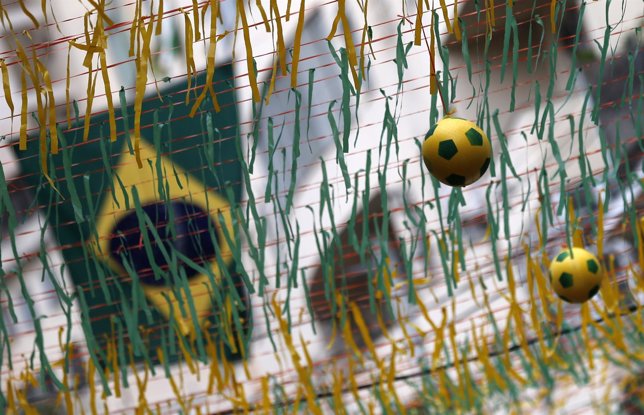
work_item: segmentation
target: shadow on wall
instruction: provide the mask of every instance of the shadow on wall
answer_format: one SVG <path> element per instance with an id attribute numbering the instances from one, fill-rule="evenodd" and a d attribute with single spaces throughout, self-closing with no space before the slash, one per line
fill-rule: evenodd
<path id="1" fill-rule="evenodd" d="M 324 254 L 330 256 L 330 261 L 321 260 L 322 264 L 329 263 L 334 265 L 324 273 L 322 265 L 316 271 L 311 287 L 311 299 L 315 320 L 330 338 L 334 326 L 337 331 L 342 330 L 342 316 L 345 312 L 349 320 L 353 337 L 357 347 L 362 348 L 366 345 L 349 310 L 342 310 L 343 305 L 354 303 L 358 306 L 371 338 L 375 343 L 397 321 L 396 310 L 392 310 L 380 287 L 384 285 L 391 288 L 397 281 L 405 279 L 404 270 L 395 233 L 390 223 L 383 223 L 383 214 L 380 202 L 380 195 L 375 195 L 369 204 L 368 209 L 356 215 L 355 225 L 350 224 L 342 232 L 338 240 L 333 240 Z M 332 347 L 333 354 L 348 352 L 347 345 L 343 340 L 343 336 L 338 332 L 333 340 Z M 358 245 L 367 244 L 365 259 L 361 260 L 360 255 L 353 245 L 350 236 L 351 231 L 356 232 Z M 387 247 L 388 257 L 383 258 L 381 246 L 382 232 L 386 229 L 388 234 Z M 370 302 L 370 290 L 375 291 L 375 314 L 372 310 Z M 379 270 L 382 270 L 382 283 L 378 284 Z M 338 301 L 338 296 L 342 296 L 342 300 Z"/>

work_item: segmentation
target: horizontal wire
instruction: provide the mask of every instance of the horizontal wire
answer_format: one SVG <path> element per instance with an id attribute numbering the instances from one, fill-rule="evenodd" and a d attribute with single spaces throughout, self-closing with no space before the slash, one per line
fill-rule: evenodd
<path id="1" fill-rule="evenodd" d="M 371 44 L 384 40 L 396 37 L 397 33 L 368 42 Z M 330 52 L 302 59 L 303 62 L 308 59 L 312 59 L 323 56 L 330 56 Z M 373 27 L 386 24 L 394 23 L 399 21 L 399 19 L 392 19 L 392 20 L 377 24 L 372 26 Z M 121 64 L 129 63 L 133 61 L 133 59 L 128 59 L 128 60 L 113 64 L 109 65 L 109 67 L 113 67 L 117 66 Z M 155 55 L 164 53 L 168 53 L 169 50 L 173 50 L 179 48 L 177 47 L 172 48 L 153 53 Z M 454 40 L 445 43 L 444 45 L 453 45 L 460 44 L 460 42 Z M 324 41 L 322 40 L 317 40 L 302 44 L 304 46 L 315 43 Z M 268 67 L 257 71 L 259 73 L 272 70 L 272 67 Z M 67 78 L 60 78 L 60 79 L 52 81 L 52 84 L 65 81 Z M 258 56 L 260 57 L 270 55 L 274 55 L 278 52 L 274 51 Z M 248 74 L 244 73 L 234 77 L 235 78 L 246 78 Z M 178 78 L 182 78 L 187 77 L 187 74 L 182 74 L 174 77 Z M 147 84 L 148 87 L 154 85 L 158 81 L 152 81 Z M 572 48 L 572 45 L 563 45 L 559 48 Z M 394 49 L 395 45 L 391 47 L 378 51 L 381 52 L 387 50 Z M 236 62 L 245 62 L 246 58 L 239 58 Z M 413 32 L 413 28 L 402 33 L 408 34 Z M 472 37 L 472 39 L 482 37 L 485 35 L 481 34 Z M 351 32 L 354 33 L 359 33 L 363 29 L 357 29 Z M 143 102 L 153 101 L 155 100 L 154 96 Z M 98 114 L 106 112 L 106 110 L 91 114 L 92 115 Z M 101 94 L 94 97 L 105 97 L 105 94 Z M 338 34 L 334 37 L 338 38 L 344 35 L 342 34 Z M 206 71 L 204 70 L 200 70 L 202 71 L 197 71 L 197 75 Z M 76 75 L 75 77 L 87 74 L 89 72 L 85 72 L 80 75 Z M 525 24 L 531 22 L 523 22 L 517 24 L 520 25 Z M 594 32 L 601 32 L 601 29 L 595 29 Z M 97 72 L 101 70 L 98 68 L 91 72 Z M 300 74 L 305 72 L 305 70 L 300 70 L 298 73 Z M 440 35 L 446 35 L 449 33 L 446 31 Z M 482 26 L 485 22 L 481 22 L 477 25 Z M 67 104 L 60 104 L 56 107 L 60 107 Z M 323 4 L 325 5 L 332 4 L 332 2 L 328 3 Z M 604 36 L 600 33 L 600 39 Z M 240 89 L 243 87 L 238 87 L 234 89 Z M 582 42 L 579 44 L 588 43 L 586 42 Z M 29 90 L 33 90 L 33 87 L 28 89 Z M 458 67 L 463 69 L 464 66 Z M 244 102 L 242 101 L 238 101 L 237 103 Z M 38 128 L 33 128 L 31 129 L 35 130 Z M 358 44 L 359 47 L 363 44 Z M 134 89 L 132 87 L 127 89 Z M 571 7 L 572 10 L 575 7 Z M 428 25 L 422 27 L 428 27 Z M 112 91 L 113 94 L 116 91 Z M 185 90 L 180 92 L 186 92 Z"/>
<path id="2" fill-rule="evenodd" d="M 470 274 L 469 272 L 467 277 L 462 277 L 462 282 L 464 283 L 470 281 L 470 280 L 475 281 L 477 277 L 468 275 Z M 420 270 L 415 272 L 414 272 L 412 276 L 425 276 L 425 270 Z M 92 322 L 95 322 L 105 318 L 109 317 L 109 315 L 105 315 L 97 317 L 91 319 Z M 562 239 L 559 237 L 565 233 L 561 232 L 560 234 L 556 235 L 551 235 L 549 239 L 550 240 Z M 311 297 L 318 297 L 322 291 L 315 291 L 311 290 Z M 362 275 L 362 273 L 358 271 L 354 272 L 344 273 L 340 274 L 347 276 L 354 274 Z M 519 254 L 515 255 L 516 258 L 524 258 L 524 252 L 520 250 Z M 94 309 L 107 306 L 107 304 L 100 304 L 93 307 L 90 307 L 90 309 Z M 58 313 L 56 314 L 49 314 L 49 317 L 60 317 L 64 314 Z M 435 286 L 435 288 L 439 288 L 445 285 L 440 281 L 434 281 L 434 283 L 438 282 L 438 286 Z M 480 268 L 476 270 L 478 274 L 483 274 L 485 270 Z M 252 305 L 251 303 L 251 307 L 257 309 L 264 307 L 260 305 Z M 503 249 L 500 253 L 501 256 L 507 255 L 508 251 L 503 251 Z M 489 271 L 493 273 L 493 266 L 490 264 L 488 264 Z M 618 230 L 612 230 L 616 234 L 623 234 Z M 422 258 L 414 258 L 414 261 L 422 261 Z M 236 286 L 243 286 L 243 282 L 240 281 Z M 440 271 L 442 271 L 439 264 L 435 267 Z M 117 306 L 120 301 L 116 301 L 112 303 Z M 33 333 L 33 331 L 26 331 L 28 332 L 23 332 L 23 334 Z M 486 255 L 487 258 L 492 259 L 490 256 Z M 518 282 L 524 282 L 521 278 Z M 326 303 L 326 301 L 322 300 L 321 303 Z M 475 258 L 476 261 L 481 258 Z M 610 231 L 607 236 L 611 235 Z M 467 299 L 463 301 L 469 302 Z M 168 327 L 163 325 L 160 327 Z M 632 251 L 632 248 L 627 251 Z M 624 266 L 623 269 L 627 269 Z M 49 297 L 53 299 L 55 297 Z M 281 303 L 285 305 L 285 302 Z"/>
<path id="3" fill-rule="evenodd" d="M 93 142 L 103 139 L 104 138 L 96 138 L 98 139 L 89 140 L 81 144 L 74 145 L 70 145 L 67 147 L 71 148 L 75 146 L 82 145 L 86 145 Z M 325 112 L 317 114 L 312 114 L 311 117 L 312 118 L 325 115 L 328 113 Z M 217 142 L 224 141 L 229 139 L 233 139 L 237 136 L 231 136 L 220 139 L 222 140 L 217 140 Z M 453 101 L 457 103 L 460 102 L 464 102 L 473 98 L 473 96 L 468 98 Z M 562 93 L 562 95 L 556 95 L 553 97 L 558 98 L 556 97 L 570 96 L 571 92 L 566 93 Z M 77 127 L 76 129 L 72 129 L 68 131 L 74 131 L 74 130 L 78 131 L 82 129 L 82 127 Z M 413 82 L 414 80 L 423 79 L 421 77 L 410 80 L 405 82 Z M 98 158 L 91 160 L 85 162 L 94 162 L 99 160 Z M 614 80 L 612 81 L 607 81 L 601 84 L 607 84 L 610 82 L 617 82 Z M 609 107 L 609 105 L 604 104 L 600 107 L 604 108 Z M 141 127 L 144 128 L 148 128 L 152 126 L 151 124 Z M 339 108 L 333 112 L 341 113 L 341 110 Z M 22 178 L 29 177 L 29 175 L 24 175 L 17 178 Z M 183 140 L 180 139 L 183 137 L 178 137 L 180 138 L 174 139 L 178 142 Z M 61 166 L 57 168 L 60 172 L 64 168 Z M 510 88 L 509 86 L 500 90 L 509 90 Z M 319 139 L 331 137 L 329 136 L 325 136 L 317 138 Z M 24 157 L 19 159 L 20 161 L 29 159 Z M 367 91 L 370 92 L 376 92 L 377 88 L 372 89 L 374 90 Z M 375 101 L 379 100 L 384 99 L 383 97 L 378 97 Z M 260 153 L 258 154 L 267 154 L 268 150 Z M 181 118 L 176 118 L 169 121 L 176 121 Z M 324 105 L 329 103 L 329 101 L 318 105 Z M 366 126 L 358 126 L 355 128 L 363 128 Z M 152 112 L 156 110 L 153 109 L 145 112 Z M 299 119 L 304 121 L 304 115 Z M 500 58 L 501 56 L 500 54 L 494 58 Z M 501 114 L 509 113 L 509 111 L 505 111 Z M 225 130 L 231 128 L 229 127 L 221 129 Z M 117 116 L 117 120 L 121 120 L 121 118 Z M 38 140 L 35 136 L 32 140 Z M 612 101 L 611 104 L 613 104 L 617 101 Z M 231 159 L 230 162 L 234 161 L 236 159 Z M 125 134 L 125 132 L 123 132 L 118 135 Z M 117 157 L 121 155 L 116 155 L 112 157 Z M 626 79 L 626 75 L 622 78 Z M 292 110 L 289 112 L 293 112 L 296 110 Z M 290 121 L 289 124 L 293 122 L 295 121 Z M 172 154 L 170 153 L 162 153 L 165 154 Z M 261 178 L 267 177 L 266 175 Z M 60 181 L 65 179 L 61 178 Z M 500 66 L 494 66 L 499 68 Z M 451 69 L 457 69 L 456 67 Z M 30 157 L 36 157 L 35 155 Z M 567 71 L 561 72 L 566 73 Z M 398 95 L 399 93 L 393 94 Z M 78 165 L 77 163 L 73 165 Z M 2 148 L 0 145 L 0 149 Z M 287 148 L 291 146 L 287 146 Z M 533 55 L 536 56 L 538 55 Z M 219 81 L 222 82 L 224 81 Z M 492 91 L 495 92 L 497 91 Z M 368 101 L 371 102 L 373 101 Z M 526 106 L 527 108 L 527 103 Z M 418 111 L 421 112 L 423 111 Z M 530 125 L 525 125 L 528 126 Z M 181 150 L 184 151 L 186 150 Z M 18 161 L 13 161 L 16 162 Z"/>
<path id="4" fill-rule="evenodd" d="M 66 222 L 55 225 L 49 225 L 54 230 L 71 225 L 76 222 Z M 485 186 L 484 184 L 475 184 L 467 188 L 465 194 L 470 191 L 474 191 Z M 76 244 L 69 244 L 55 250 L 64 249 L 82 246 L 84 244 L 80 241 Z M 50 206 L 64 205 L 67 202 L 56 202 L 50 205 L 37 205 L 36 207 L 39 209 Z M 330 186 L 331 185 L 341 184 L 344 180 L 340 177 L 329 181 Z M 400 168 L 406 161 L 395 163 L 391 163 L 390 167 Z M 625 138 L 622 144 L 627 143 L 634 142 L 638 139 L 635 137 L 630 138 Z M 401 138 L 398 142 L 403 144 L 408 141 L 411 141 L 414 137 L 409 138 Z M 413 174 L 405 178 L 408 180 L 420 178 L 420 175 Z M 31 189 L 31 185 L 23 188 L 15 188 L 14 192 L 27 190 Z M 282 196 L 287 194 L 288 190 L 282 190 L 281 194 L 278 192 L 277 194 L 273 194 L 274 197 Z M 586 156 L 599 153 L 604 150 L 599 149 L 592 152 L 588 152 L 584 155 Z M 420 162 L 418 159 L 407 164 L 411 167 Z M 20 236 L 27 235 L 31 233 L 34 234 L 39 231 L 34 230 L 25 233 L 21 233 Z M 553 161 L 545 167 L 553 167 L 557 165 L 557 161 Z M 609 144 L 607 149 L 616 149 L 616 144 Z M 533 172 L 519 172 L 519 177 L 529 174 Z M 562 135 L 554 138 L 564 138 L 569 135 L 563 132 Z M 567 161 L 573 160 L 580 157 L 578 156 L 569 157 Z M 306 204 L 302 205 L 295 205 L 295 209 L 305 207 Z M 586 131 L 594 128 L 594 124 L 586 127 Z M 558 184 L 555 182 L 551 182 L 549 186 L 552 188 Z M 306 190 L 302 185 L 297 190 L 301 192 Z M 371 191 L 379 189 L 379 186 L 373 185 Z M 628 158 L 636 158 L 638 154 L 631 154 Z M 338 200 L 344 196 L 340 194 L 333 199 Z M 527 152 L 527 148 L 522 147 L 513 151 L 519 151 L 525 149 Z M 137 183 L 137 185 L 143 185 L 151 182 L 147 181 L 141 183 Z M 194 169 L 198 171 L 205 169 L 205 166 Z M 85 173 L 76 175 L 73 177 L 79 177 L 88 173 L 86 171 Z M 284 242 L 286 239 L 279 239 L 276 243 Z M 1 262 L 7 262 L 12 261 L 12 259 L 5 259 Z M 100 239 L 109 239 L 111 236 L 104 236 Z M 100 192 L 96 192 L 92 196 L 99 196 Z M 537 142 L 531 145 L 535 146 L 541 145 Z M 446 199 L 449 195 L 443 195 L 442 199 Z M 240 203 L 248 202 L 248 199 L 240 201 Z M 170 200 L 177 200 L 181 198 L 170 198 Z M 435 201 L 435 198 L 430 198 L 429 201 Z M 66 179 L 62 178 L 57 180 L 62 181 Z M 187 171 L 187 173 L 193 173 L 193 171 Z M 204 194 L 206 194 L 208 190 L 204 190 Z M 258 205 L 265 203 L 260 201 Z M 128 162 L 132 163 L 135 161 L 131 160 Z M 310 185 L 314 188 L 317 185 Z M 22 210 L 16 213 L 23 213 Z M 400 181 L 395 181 L 402 183 L 402 178 Z M 522 128 L 530 127 L 527 125 Z M 98 172 L 104 172 L 102 169 Z M 199 190 L 197 194 L 202 193 Z M 272 245 L 270 242 L 267 246 Z M 610 104 L 608 102 L 607 108 Z M 89 173 L 95 173 L 94 171 Z M 26 210 L 24 213 L 28 213 Z M 202 217 L 202 215 L 196 217 Z M 263 176 L 264 179 L 266 176 Z"/>

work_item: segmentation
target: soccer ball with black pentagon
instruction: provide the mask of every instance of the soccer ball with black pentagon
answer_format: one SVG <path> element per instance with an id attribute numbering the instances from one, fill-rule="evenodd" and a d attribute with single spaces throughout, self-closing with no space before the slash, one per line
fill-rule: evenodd
<path id="1" fill-rule="evenodd" d="M 463 187 L 475 182 L 487 171 L 492 155 L 491 143 L 485 133 L 473 122 L 458 118 L 446 117 L 433 126 L 426 135 L 422 149 L 424 162 L 431 174 L 442 183 L 452 186 Z"/>
<path id="2" fill-rule="evenodd" d="M 582 303 L 588 301 L 598 293 L 603 276 L 603 271 L 597 258 L 591 253 L 581 248 L 563 249 L 550 264 L 550 275 L 552 287 L 558 296 L 565 301 L 571 303 Z"/>

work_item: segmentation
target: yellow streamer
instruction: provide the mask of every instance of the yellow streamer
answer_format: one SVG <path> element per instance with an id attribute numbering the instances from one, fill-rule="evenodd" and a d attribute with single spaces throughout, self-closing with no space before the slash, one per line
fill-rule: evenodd
<path id="1" fill-rule="evenodd" d="M 388 389 L 390 393 L 395 401 L 399 410 L 402 415 L 406 415 L 407 412 L 405 407 L 400 400 L 395 387 L 395 381 L 396 368 L 395 361 L 397 348 L 394 348 L 391 355 L 390 361 L 390 365 L 389 370 L 387 374 L 387 383 Z"/>
<path id="2" fill-rule="evenodd" d="M 164 0 L 160 0 L 158 8 L 158 19 L 155 34 L 157 36 L 161 35 L 162 31 L 162 24 L 164 16 Z"/>
<path id="3" fill-rule="evenodd" d="M 192 79 L 195 75 L 196 71 L 196 66 L 194 61 L 193 44 L 194 43 L 193 38 L 192 24 L 189 17 L 188 13 L 184 13 L 184 24 L 186 59 L 186 65 L 187 87 L 186 97 L 185 102 L 187 106 L 188 103 L 191 89 Z"/>
<path id="4" fill-rule="evenodd" d="M 169 380 L 171 388 L 176 397 L 177 401 L 181 407 L 183 413 L 189 413 L 189 412 L 184 399 L 179 388 L 176 383 L 173 377 L 170 376 L 166 378 Z M 161 365 L 165 365 L 165 358 L 162 350 L 159 346 L 157 349 L 157 356 Z M 180 340 L 179 342 L 180 346 L 182 343 Z M 149 28 L 151 31 L 152 27 Z"/>
<path id="5" fill-rule="evenodd" d="M 327 41 L 331 41 L 335 35 L 336 34 L 338 25 L 340 21 L 341 17 L 340 13 L 338 8 L 338 12 L 335 17 L 331 26 L 331 30 L 329 34 L 326 38 Z"/>
<path id="6" fill-rule="evenodd" d="M 206 335 L 207 347 L 208 353 L 211 359 L 210 366 L 210 371 L 207 389 L 209 395 L 214 392 L 215 380 L 217 381 L 217 389 L 220 393 L 223 387 L 223 383 L 221 375 L 219 370 L 218 353 L 217 348 L 210 335 Z"/>
<path id="7" fill-rule="evenodd" d="M 40 27 L 39 23 L 32 13 L 31 14 L 24 4 L 24 0 L 18 0 L 19 5 L 23 12 L 32 22 L 36 29 Z"/>
<path id="8" fill-rule="evenodd" d="M 305 16 L 305 0 L 301 0 L 299 13 L 293 48 L 291 75 L 291 88 L 295 88 L 297 84 L 298 67 L 300 54 L 301 43 L 303 28 Z M 288 14 L 286 19 L 288 22 Z M 289 10 L 290 12 L 290 5 Z"/>
<path id="9" fill-rule="evenodd" d="M 456 336 L 454 323 L 452 321 L 449 325 L 449 337 L 452 350 L 452 355 L 453 365 L 458 377 L 459 386 L 458 390 L 461 400 L 465 400 L 464 391 L 464 382 L 460 368 L 461 364 L 458 351 L 458 346 L 456 340 Z"/>
<path id="10" fill-rule="evenodd" d="M 284 77 L 287 73 L 286 58 L 286 49 L 284 39 L 280 13 L 277 2 L 272 0 L 270 6 L 272 11 L 275 15 L 275 21 L 277 36 L 277 51 L 279 56 L 279 60 L 281 72 Z M 275 71 L 272 72 L 275 73 Z"/>
<path id="11" fill-rule="evenodd" d="M 455 36 L 458 41 L 461 41 L 461 34 L 458 13 L 458 0 L 454 0 L 454 21 L 453 25 L 454 31 Z"/>
<path id="12" fill-rule="evenodd" d="M 480 340 L 473 322 L 471 324 L 475 348 L 476 348 L 478 357 L 482 364 L 488 381 L 493 380 L 499 388 L 505 388 L 505 383 L 500 375 L 492 364 L 489 358 L 489 350 L 483 332 L 483 325 L 480 329 L 481 333 Z"/>
<path id="13" fill-rule="evenodd" d="M 593 343 L 590 339 L 588 333 L 588 328 L 590 320 L 591 320 L 590 315 L 589 307 L 588 303 L 584 303 L 581 307 L 582 327 L 582 338 L 584 342 L 585 347 L 583 348 L 587 351 L 590 370 L 594 370 L 593 351 Z"/>
<path id="14" fill-rule="evenodd" d="M 130 39 L 129 56 L 131 57 L 135 55 L 135 41 L 138 40 L 138 35 L 140 32 L 139 23 L 141 16 L 142 0 L 135 0 L 135 11 L 130 30 Z M 137 49 L 140 47 L 137 41 Z M 137 55 L 138 57 L 138 50 Z"/>
<path id="15" fill-rule="evenodd" d="M 618 295 L 616 286 L 615 281 L 616 281 L 614 273 L 614 257 L 612 254 L 609 258 L 607 266 L 604 270 L 604 277 L 601 282 L 600 288 L 600 292 L 605 304 L 608 311 L 612 313 L 616 311 L 618 304 Z"/>
<path id="16" fill-rule="evenodd" d="M 270 25 L 269 23 L 269 19 L 263 6 L 261 2 L 261 0 L 256 0 L 256 5 L 260 12 L 266 31 L 266 32 L 270 33 L 271 31 Z"/>
<path id="17" fill-rule="evenodd" d="M 49 73 L 45 66 L 44 66 L 36 56 L 34 51 L 34 57 L 36 65 L 43 77 L 45 84 L 45 90 L 48 102 L 49 111 L 48 118 L 49 132 L 50 130 L 51 150 L 52 154 L 58 154 L 58 138 L 56 124 L 56 109 L 54 93 Z M 43 124 L 44 119 L 39 121 Z"/>
<path id="18" fill-rule="evenodd" d="M 244 6 L 243 4 L 243 0 L 237 0 L 237 8 L 242 24 L 243 33 L 247 56 L 246 60 L 247 64 L 249 81 L 254 102 L 260 102 L 260 96 L 256 78 L 256 71 L 254 61 L 250 36 L 250 31 L 248 24 Z"/>
<path id="19" fill-rule="evenodd" d="M 364 23 L 361 40 L 359 69 L 360 69 L 363 79 L 365 79 L 366 75 L 364 63 L 365 57 L 364 49 L 366 44 L 368 43 L 370 51 L 375 61 L 375 55 L 372 46 L 371 39 L 366 39 L 367 37 L 369 25 L 368 22 L 368 0 L 365 0 L 363 12 L 364 18 Z"/>
<path id="20" fill-rule="evenodd" d="M 20 126 L 20 131 L 19 150 L 27 150 L 27 120 L 28 104 L 27 85 L 26 80 L 25 67 L 21 72 L 21 103 Z"/>
<path id="21" fill-rule="evenodd" d="M 639 232 L 637 232 L 638 244 L 638 254 L 640 271 L 638 275 L 637 281 L 639 289 L 644 291 L 644 217 L 641 217 L 639 223 Z"/>
<path id="22" fill-rule="evenodd" d="M 7 66 L 4 59 L 0 59 L 0 69 L 2 76 L 3 89 L 5 96 L 5 100 L 11 112 L 11 117 L 13 120 L 14 112 L 14 106 L 12 98 L 10 84 L 10 80 Z"/>
<path id="23" fill-rule="evenodd" d="M 435 67 L 434 62 L 435 61 L 434 56 L 435 41 L 434 24 L 434 18 L 432 13 L 432 18 L 430 24 L 430 48 L 429 52 L 430 66 L 430 94 L 433 95 L 438 92 L 438 83 L 436 75 Z"/>
<path id="24" fill-rule="evenodd" d="M 415 26 L 414 40 L 414 44 L 418 46 L 419 45 L 421 44 L 421 31 L 422 27 L 423 7 L 423 1 L 419 0 L 417 6 L 417 12 Z"/>
<path id="25" fill-rule="evenodd" d="M 290 19 L 291 9 L 291 5 L 292 1 L 290 0 L 287 1 L 287 6 L 286 21 L 287 23 Z M 274 1 L 276 0 L 271 0 Z"/>
<path id="26" fill-rule="evenodd" d="M 355 365 L 354 361 L 352 359 L 348 359 L 348 364 L 349 370 L 348 379 L 350 384 L 351 390 L 352 395 L 356 401 L 360 400 L 359 392 L 358 391 L 358 386 L 355 377 L 354 365 Z"/>
<path id="27" fill-rule="evenodd" d="M 41 169 L 46 179 L 53 189 L 62 197 L 48 173 L 47 164 L 47 144 L 46 137 L 47 113 L 43 105 L 42 99 L 43 89 L 40 83 L 37 67 L 39 62 L 35 53 L 35 48 L 32 52 L 34 66 L 33 71 L 22 45 L 16 38 L 15 40 L 17 47 L 17 53 L 22 65 L 23 70 L 22 73 L 23 99 L 21 119 L 21 144 L 20 148 L 26 149 L 27 109 L 27 92 L 26 79 L 23 74 L 26 70 L 32 81 L 35 90 L 40 133 L 39 142 L 40 140 L 41 165 Z M 51 122 L 55 125 L 55 117 Z"/>
<path id="28" fill-rule="evenodd" d="M 354 42 L 352 37 L 350 24 L 348 19 L 346 15 L 346 9 L 345 0 L 339 0 L 339 12 L 341 15 L 341 19 L 343 26 L 343 30 L 344 34 L 345 44 L 348 54 L 348 58 L 356 90 L 360 90 L 360 82 L 356 70 L 356 68 L 358 65 Z"/>
<path id="29" fill-rule="evenodd" d="M 269 390 L 269 380 L 267 375 L 261 378 L 262 400 L 264 414 L 269 415 L 273 412 L 271 410 L 272 404 L 270 397 Z"/>
<path id="30" fill-rule="evenodd" d="M 96 403 L 96 399 L 97 393 L 95 383 L 95 368 L 94 364 L 93 359 L 90 358 L 88 362 L 88 373 L 87 377 L 88 381 L 90 400 L 90 410 L 92 415 L 96 415 L 98 413 Z"/>
<path id="31" fill-rule="evenodd" d="M 333 380 L 332 387 L 332 394 L 334 406 L 338 414 L 346 414 L 345 406 L 342 399 L 343 379 L 343 375 L 342 370 L 337 370 L 334 363 L 334 369 L 332 375 Z"/>
<path id="32" fill-rule="evenodd" d="M 599 260 L 602 261 L 603 257 L 604 233 L 604 210 L 602 198 L 600 193 L 598 197 L 597 218 L 598 219 L 597 226 L 597 241 L 596 241 Z"/>
<path id="33" fill-rule="evenodd" d="M 216 33 L 217 31 L 217 17 L 219 14 L 219 2 L 215 0 L 210 0 L 211 12 L 210 32 L 209 47 L 207 56 L 206 73 L 206 82 L 202 91 L 194 103 L 190 113 L 191 119 L 195 115 L 197 110 L 205 98 L 206 92 L 209 92 L 216 112 L 220 112 L 220 108 L 212 84 L 215 68 L 216 45 L 217 39 Z"/>
<path id="34" fill-rule="evenodd" d="M 364 364 L 364 360 L 363 355 L 356 343 L 353 337 L 353 333 L 350 322 L 351 321 L 347 320 L 342 328 L 343 335 L 343 339 L 345 343 L 354 353 L 356 357 L 361 364 Z"/>
<path id="35" fill-rule="evenodd" d="M 201 34 L 199 30 L 199 14 L 198 9 L 199 11 L 197 0 L 192 0 L 192 5 L 194 25 L 194 37 L 195 41 L 197 41 L 201 40 Z M 209 3 L 206 3 L 206 7 L 207 5 Z"/>
<path id="36" fill-rule="evenodd" d="M 453 33 L 453 31 L 448 12 L 445 0 L 439 0 L 445 23 L 447 27 L 447 31 L 450 33 Z"/>
<path id="37" fill-rule="evenodd" d="M 316 415 L 322 415 L 322 411 L 317 402 L 315 394 L 308 371 L 304 369 L 300 363 L 301 359 L 294 346 L 287 322 L 282 317 L 282 311 L 280 306 L 275 297 L 272 299 L 272 303 L 279 325 L 279 329 L 284 339 L 286 345 L 290 353 L 293 364 L 300 378 L 300 382 L 304 387 L 304 391 L 307 401 L 309 410 Z"/>
<path id="38" fill-rule="evenodd" d="M 361 334 L 368 349 L 372 355 L 373 359 L 381 370 L 385 369 L 384 368 L 382 360 L 378 357 L 375 346 L 372 341 L 369 331 L 363 319 L 359 308 L 354 302 L 350 302 L 349 306 L 351 310 L 356 324 Z"/>
<path id="39" fill-rule="evenodd" d="M 146 30 L 143 25 L 140 25 L 140 31 L 142 35 L 143 41 L 141 49 L 141 55 L 136 57 L 137 74 L 134 110 L 135 111 L 134 126 L 134 147 L 137 164 L 139 168 L 143 167 L 140 154 L 141 124 L 141 118 L 142 104 L 147 83 L 148 64 L 150 53 L 150 43 L 153 30 L 154 18 L 153 14 L 149 19 L 148 26 Z"/>
<path id="40" fill-rule="evenodd" d="M 530 249 L 527 244 L 523 243 L 526 260 L 526 269 L 527 283 L 529 295 L 530 307 L 530 316 L 533 328 L 536 332 L 539 345 L 543 354 L 545 354 L 546 350 L 544 339 L 544 335 L 541 322 L 538 316 L 538 307 L 535 296 L 535 285 L 537 285 L 535 280 L 536 274 L 534 271 L 535 264 L 530 255 Z"/>
<path id="41" fill-rule="evenodd" d="M 93 0 L 87 0 L 94 8 L 97 13 L 98 13 L 99 19 L 105 21 L 108 25 L 109 26 L 113 26 L 114 24 L 113 20 L 105 13 L 104 6 L 105 0 L 101 0 L 98 4 Z"/>

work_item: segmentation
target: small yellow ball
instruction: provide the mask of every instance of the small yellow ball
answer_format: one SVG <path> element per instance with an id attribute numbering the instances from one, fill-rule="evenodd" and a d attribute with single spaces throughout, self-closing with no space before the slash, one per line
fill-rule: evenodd
<path id="1" fill-rule="evenodd" d="M 565 249 L 558 254 L 552 262 L 550 266 L 550 277 L 553 288 L 557 295 L 563 300 L 570 303 L 582 303 L 589 300 L 598 293 L 603 276 L 603 270 L 596 256 L 584 249 L 575 247 L 571 249 Z"/>
<path id="2" fill-rule="evenodd" d="M 491 142 L 481 128 L 471 121 L 452 117 L 445 117 L 433 126 L 425 137 L 422 149 L 425 165 L 432 175 L 441 182 L 451 186 L 464 187 L 476 181 L 487 171 L 492 155 Z"/>

